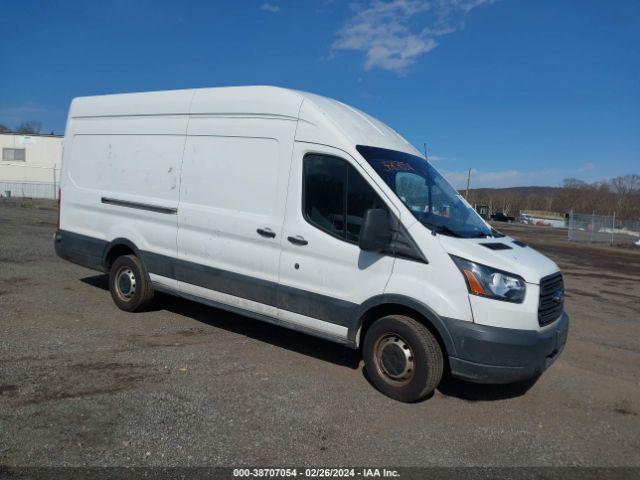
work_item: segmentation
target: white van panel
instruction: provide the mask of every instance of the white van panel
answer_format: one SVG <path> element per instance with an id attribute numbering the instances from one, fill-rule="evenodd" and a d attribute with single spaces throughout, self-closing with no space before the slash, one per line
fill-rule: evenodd
<path id="1" fill-rule="evenodd" d="M 353 154 L 355 145 L 374 145 L 417 155 L 421 155 L 412 145 L 396 132 L 382 122 L 359 110 L 334 100 L 311 94 L 304 93 L 304 101 L 300 109 L 300 120 L 296 135 L 296 140 L 313 143 L 317 143 L 335 146 Z"/>
<path id="2" fill-rule="evenodd" d="M 176 206 L 178 198 L 179 170 L 185 136 L 172 135 L 76 135 L 73 140 L 73 153 L 69 175 L 76 186 L 85 189 L 101 190 L 105 195 L 117 195 L 120 199 L 123 195 L 130 199 Z"/>
<path id="3" fill-rule="evenodd" d="M 249 116 L 274 116 L 287 117 L 297 120 L 299 107 L 302 101 L 302 93 L 276 87 L 262 86 L 264 87 L 234 87 L 199 89 L 194 90 L 194 94 L 190 110 L 191 115 L 212 114 L 230 116 L 234 115 Z"/>
<path id="4" fill-rule="evenodd" d="M 448 264 L 443 271 L 441 264 L 436 257 L 440 253 L 436 250 L 425 251 L 429 263 L 425 264 L 399 258 L 394 263 L 393 273 L 385 290 L 386 294 L 400 295 L 414 299 L 428 307 L 441 317 L 452 318 L 469 321 L 473 321 L 472 315 L 465 283 L 459 272 L 454 270 Z"/>
<path id="5" fill-rule="evenodd" d="M 186 133 L 187 117 L 134 118 L 115 117 L 71 119 L 69 123 L 61 183 L 63 207 L 61 211 L 61 228 L 108 242 L 121 237 L 132 243 L 141 251 L 151 252 L 171 257 L 176 257 L 177 214 L 181 163 Z M 177 289 L 177 281 L 171 281 L 169 285 Z M 139 208 L 142 205 L 153 209 Z"/>
<path id="6" fill-rule="evenodd" d="M 268 311 L 261 312 L 276 318 L 275 293 L 278 280 L 278 262 L 280 254 L 280 236 L 284 214 L 295 122 L 278 119 L 239 119 L 205 116 L 191 118 L 184 156 L 178 218 L 178 255 L 186 270 L 178 285 L 190 290 L 190 283 L 216 291 L 265 304 Z M 258 230 L 272 232 L 272 236 L 261 235 Z"/>
<path id="7" fill-rule="evenodd" d="M 193 89 L 132 93 L 99 96 L 81 97 L 73 100 L 70 110 L 70 117 L 79 118 L 121 116 L 131 115 L 135 116 L 142 115 L 146 116 L 155 115 L 187 114 L 193 94 Z"/>
<path id="8" fill-rule="evenodd" d="M 499 303 L 500 308 L 496 308 L 496 300 L 488 299 L 473 295 L 469 295 L 470 302 L 473 312 L 474 321 L 478 324 L 497 327 L 525 330 L 532 330 L 537 331 L 548 329 L 551 324 L 541 327 L 538 321 L 538 312 L 540 293 L 540 289 L 539 285 L 527 283 L 525 299 L 522 304 L 503 302 Z"/>
<path id="9" fill-rule="evenodd" d="M 275 214 L 277 207 L 278 176 L 274 169 L 278 165 L 279 149 L 278 140 L 271 138 L 254 138 L 211 136 L 189 136 L 185 148 L 185 163 L 182 177 L 183 187 L 181 198 L 183 209 L 188 204 L 217 210 L 220 215 L 234 215 L 238 213 L 270 216 Z"/>
<path id="10" fill-rule="evenodd" d="M 69 137 L 79 135 L 180 135 L 185 136 L 188 119 L 187 115 L 176 115 L 154 116 L 138 115 L 140 116 L 120 116 L 76 118 L 72 119 L 70 127 L 71 129 Z"/>

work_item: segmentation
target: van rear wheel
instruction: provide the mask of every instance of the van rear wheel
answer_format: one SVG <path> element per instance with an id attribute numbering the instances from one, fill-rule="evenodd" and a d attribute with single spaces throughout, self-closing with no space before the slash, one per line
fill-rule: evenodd
<path id="1" fill-rule="evenodd" d="M 415 402 L 423 399 L 432 394 L 442 378 L 444 361 L 442 351 L 434 335 L 422 324 L 410 317 L 399 315 L 391 315 L 379 319 L 373 323 L 366 333 L 363 346 L 363 354 L 366 372 L 374 386 L 387 396 L 403 402 Z"/>
<path id="2" fill-rule="evenodd" d="M 143 310 L 149 306 L 153 299 L 154 291 L 145 273 L 144 268 L 139 258 L 134 255 L 124 255 L 117 258 L 113 263 L 110 270 L 109 284 L 111 295 L 115 304 L 122 310 L 129 312 L 134 312 Z"/>

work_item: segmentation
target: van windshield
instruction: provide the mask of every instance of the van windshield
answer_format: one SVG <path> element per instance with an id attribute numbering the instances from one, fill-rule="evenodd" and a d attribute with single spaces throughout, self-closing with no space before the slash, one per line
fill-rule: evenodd
<path id="1" fill-rule="evenodd" d="M 455 189 L 423 158 L 403 152 L 367 146 L 357 146 L 358 151 L 419 221 L 428 228 L 435 232 L 456 237 L 473 238 L 492 236 L 492 231 L 477 213 L 466 203 Z"/>

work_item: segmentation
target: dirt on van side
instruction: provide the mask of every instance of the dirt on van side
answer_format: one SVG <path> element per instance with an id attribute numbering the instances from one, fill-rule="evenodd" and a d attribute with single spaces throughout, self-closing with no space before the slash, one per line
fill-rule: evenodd
<path id="1" fill-rule="evenodd" d="M 563 355 L 538 381 L 508 386 L 485 386 L 446 379 L 432 398 L 417 404 L 400 404 L 378 393 L 367 380 L 357 351 L 230 313 L 167 296 L 159 296 L 156 308 L 146 313 L 128 314 L 117 309 L 109 296 L 106 276 L 56 258 L 52 246 L 57 212 L 53 202 L 0 200 L 0 465 L 189 466 L 193 465 L 236 466 L 433 466 L 519 466 L 523 465 L 640 466 L 640 253 L 634 250 L 567 243 L 559 230 L 499 223 L 498 228 L 552 257 L 563 269 L 567 290 L 566 308 L 571 317 L 569 340 Z"/>

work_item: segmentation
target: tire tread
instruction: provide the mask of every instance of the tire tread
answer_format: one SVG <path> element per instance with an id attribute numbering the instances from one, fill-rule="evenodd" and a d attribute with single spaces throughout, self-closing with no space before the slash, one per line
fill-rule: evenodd
<path id="1" fill-rule="evenodd" d="M 111 267 L 109 283 L 112 297 L 117 306 L 124 311 L 133 312 L 138 312 L 146 310 L 152 302 L 154 297 L 154 292 L 145 270 L 144 266 L 139 258 L 135 255 L 131 254 L 127 254 L 116 258 Z M 129 305 L 119 300 L 116 294 L 113 290 L 114 289 L 112 276 L 113 272 L 123 263 L 132 264 L 137 271 L 137 277 L 139 277 L 140 293 L 138 301 Z"/>
<path id="2" fill-rule="evenodd" d="M 406 387 L 411 385 L 400 387 L 395 387 L 384 382 L 384 379 L 374 383 L 382 392 L 391 397 L 404 402 L 414 402 L 422 400 L 433 392 L 441 381 L 444 371 L 444 362 L 442 350 L 437 340 L 430 330 L 422 323 L 415 319 L 405 315 L 393 314 L 382 317 L 374 322 L 369 329 L 365 338 L 365 357 L 372 353 L 372 343 L 376 340 L 367 336 L 375 331 L 377 322 L 386 321 L 393 321 L 409 329 L 414 333 L 419 346 L 426 353 L 427 369 L 427 376 L 426 381 L 418 392 L 412 391 Z M 377 372 L 372 372 L 373 375 L 378 375 Z M 365 358 L 365 365 L 367 362 L 367 358 Z"/>

